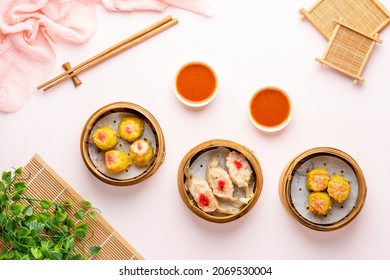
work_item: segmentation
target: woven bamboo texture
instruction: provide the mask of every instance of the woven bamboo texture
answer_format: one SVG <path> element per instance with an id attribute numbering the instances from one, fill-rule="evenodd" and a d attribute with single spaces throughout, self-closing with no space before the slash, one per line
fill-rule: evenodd
<path id="1" fill-rule="evenodd" d="M 373 35 L 380 32 L 382 29 L 390 23 L 390 12 L 377 0 L 318 0 L 309 10 L 299 9 L 302 14 L 302 18 L 307 18 L 319 31 L 325 38 L 329 40 L 336 26 L 335 20 L 343 18 L 343 22 L 363 33 L 367 35 Z"/>
<path id="2" fill-rule="evenodd" d="M 77 203 L 68 210 L 71 212 L 82 207 L 78 203 L 84 200 L 80 195 L 57 174 L 39 155 L 35 155 L 27 164 L 23 169 L 28 178 L 25 182 L 28 186 L 26 194 L 38 199 L 46 199 L 56 201 L 63 201 L 69 199 Z M 97 219 L 94 220 L 89 217 L 86 218 L 93 235 L 85 244 L 86 247 L 93 246 L 102 246 L 101 250 L 94 258 L 90 257 L 91 260 L 142 260 L 143 258 L 122 236 L 111 227 L 101 214 L 95 211 Z M 75 245 L 80 247 L 80 243 Z"/>
<path id="3" fill-rule="evenodd" d="M 366 65 L 376 43 L 382 43 L 378 38 L 378 34 L 371 36 L 361 33 L 353 28 L 348 26 L 343 23 L 336 21 L 337 25 L 328 43 L 328 46 L 322 59 L 316 57 L 316 60 L 323 64 L 327 65 L 355 79 L 355 83 L 358 81 L 364 82 L 366 80 L 361 75 Z"/>

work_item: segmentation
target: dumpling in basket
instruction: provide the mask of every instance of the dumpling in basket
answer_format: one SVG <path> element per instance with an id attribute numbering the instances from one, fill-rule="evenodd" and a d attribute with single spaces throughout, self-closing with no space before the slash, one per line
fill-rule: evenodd
<path id="1" fill-rule="evenodd" d="M 207 166 L 207 170 L 206 175 L 207 181 L 213 191 L 214 195 L 221 199 L 225 200 L 229 202 L 233 205 L 238 208 L 242 206 L 244 202 L 240 201 L 238 197 L 234 197 L 234 186 L 232 181 L 229 175 L 225 169 L 221 166 L 219 162 L 219 158 L 217 154 L 213 154 L 208 161 Z"/>
<path id="2" fill-rule="evenodd" d="M 102 150 L 107 150 L 113 148 L 118 142 L 118 135 L 115 129 L 109 126 L 104 126 L 95 130 L 92 136 L 94 142 L 97 147 Z"/>
<path id="3" fill-rule="evenodd" d="M 330 196 L 331 197 L 339 203 L 341 203 L 345 201 L 348 197 L 351 190 L 351 187 L 349 183 L 345 178 L 341 176 L 336 174 L 329 180 L 328 185 L 327 191 Z"/>
<path id="4" fill-rule="evenodd" d="M 244 189 L 246 194 L 246 198 L 250 199 L 253 195 L 253 184 L 251 184 L 253 180 L 253 172 L 251 167 L 245 156 L 240 153 L 233 151 L 231 151 L 226 158 L 226 167 L 229 174 L 234 184 L 235 184 L 239 187 Z"/>
<path id="5" fill-rule="evenodd" d="M 126 168 L 132 164 L 132 160 L 129 154 L 119 150 L 110 150 L 105 153 L 105 167 L 107 171 L 113 173 L 117 173 L 126 170 Z"/>
<path id="6" fill-rule="evenodd" d="M 223 214 L 236 214 L 239 210 L 235 207 L 229 206 L 218 202 L 206 180 L 202 178 L 195 178 L 191 177 L 186 180 L 185 184 L 187 189 L 188 190 L 198 206 L 201 210 L 207 213 L 217 212 Z"/>
<path id="7" fill-rule="evenodd" d="M 131 146 L 130 147 L 130 154 L 135 165 L 139 167 L 145 167 L 149 165 L 154 156 L 153 148 L 151 144 L 148 140 L 144 139 L 140 139 L 134 142 L 133 142 Z"/>
<path id="8" fill-rule="evenodd" d="M 218 202 L 215 197 L 213 193 L 206 180 L 202 179 L 192 178 L 188 179 L 187 179 L 185 183 L 188 190 L 195 201 L 198 207 L 203 211 L 207 213 L 210 213 L 216 211 L 218 207 Z"/>
<path id="9" fill-rule="evenodd" d="M 317 191 L 323 191 L 327 188 L 330 177 L 326 169 L 324 168 L 318 168 L 312 170 L 307 173 L 306 178 L 306 186 L 308 190 Z"/>
<path id="10" fill-rule="evenodd" d="M 119 136 L 129 142 L 133 142 L 140 138 L 143 132 L 144 128 L 144 122 L 142 119 L 135 117 L 126 117 L 122 118 L 119 124 L 118 130 L 119 132 Z"/>
<path id="11" fill-rule="evenodd" d="M 309 205 L 308 205 L 310 213 L 321 215 L 326 215 L 328 211 L 332 206 L 332 200 L 328 193 L 324 192 L 311 192 L 309 196 Z"/>

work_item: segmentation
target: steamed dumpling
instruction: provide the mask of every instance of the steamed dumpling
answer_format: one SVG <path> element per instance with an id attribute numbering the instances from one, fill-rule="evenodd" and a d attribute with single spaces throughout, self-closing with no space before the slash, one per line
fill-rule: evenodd
<path id="1" fill-rule="evenodd" d="M 234 190 L 234 186 L 232 181 L 229 175 L 225 169 L 221 167 L 219 162 L 219 158 L 217 154 L 213 154 L 208 161 L 206 176 L 208 184 L 209 184 L 213 191 L 214 195 L 221 199 L 225 200 L 229 202 L 236 207 L 240 208 L 243 204 L 239 199 L 233 196 Z"/>
<path id="2" fill-rule="evenodd" d="M 115 173 L 120 172 L 126 170 L 127 167 L 131 165 L 132 161 L 131 157 L 126 153 L 122 151 L 118 150 L 110 150 L 105 153 L 105 166 L 107 171 L 110 172 Z"/>
<path id="3" fill-rule="evenodd" d="M 97 147 L 102 150 L 107 150 L 113 148 L 118 142 L 118 135 L 115 129 L 109 126 L 104 126 L 95 130 L 92 136 L 94 142 Z"/>
<path id="4" fill-rule="evenodd" d="M 139 167 L 145 167 L 149 165 L 154 156 L 153 148 L 151 144 L 148 140 L 144 139 L 140 139 L 136 141 L 130 146 L 130 154 L 135 165 Z"/>
<path id="5" fill-rule="evenodd" d="M 218 207 L 218 202 L 215 197 L 213 193 L 206 180 L 197 178 L 191 178 L 186 180 L 186 186 L 188 190 L 198 206 L 201 210 L 207 213 L 210 213 L 216 211 Z"/>
<path id="6" fill-rule="evenodd" d="M 249 163 L 245 157 L 240 153 L 234 152 L 236 151 L 231 151 L 226 158 L 226 166 L 228 173 L 232 180 L 235 185 L 241 188 L 244 188 L 246 194 L 246 198 L 251 198 L 253 195 L 253 184 L 250 183 L 253 181 L 253 172 L 251 167 Z"/>
<path id="7" fill-rule="evenodd" d="M 322 215 L 326 215 L 328 211 L 332 206 L 332 200 L 330 196 L 329 196 L 327 192 L 311 192 L 309 196 L 309 204 L 308 202 L 309 211 L 314 214 Z"/>
<path id="8" fill-rule="evenodd" d="M 121 120 L 118 127 L 119 135 L 122 138 L 128 141 L 129 142 L 133 142 L 140 138 L 144 130 L 144 122 L 142 119 L 135 117 L 125 117 L 121 119 Z"/>
<path id="9" fill-rule="evenodd" d="M 351 190 L 351 187 L 348 181 L 343 177 L 337 174 L 336 174 L 329 180 L 328 185 L 327 191 L 330 196 L 331 197 L 339 203 L 341 203 L 345 201 L 348 197 Z"/>
<path id="10" fill-rule="evenodd" d="M 306 176 L 306 186 L 308 190 L 317 191 L 323 191 L 327 188 L 330 177 L 326 169 L 324 168 L 317 168 L 308 172 Z"/>

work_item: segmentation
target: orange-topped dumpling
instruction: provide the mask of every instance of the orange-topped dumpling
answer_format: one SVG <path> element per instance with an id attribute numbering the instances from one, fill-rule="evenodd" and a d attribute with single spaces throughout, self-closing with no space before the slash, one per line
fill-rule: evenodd
<path id="1" fill-rule="evenodd" d="M 120 172 L 126 170 L 127 167 L 131 165 L 132 161 L 130 155 L 122 151 L 118 150 L 110 150 L 105 153 L 105 166 L 107 171 L 110 172 L 115 173 Z"/>
<path id="2" fill-rule="evenodd" d="M 154 155 L 153 148 L 151 144 L 148 140 L 144 139 L 140 139 L 136 141 L 130 146 L 130 154 L 135 165 L 139 167 L 145 167 L 149 165 Z"/>
<path id="3" fill-rule="evenodd" d="M 95 144 L 99 149 L 104 150 L 110 149 L 114 147 L 118 142 L 118 135 L 115 129 L 109 126 L 104 126 L 95 130 L 92 137 Z"/>
<path id="4" fill-rule="evenodd" d="M 344 202 L 348 197 L 351 190 L 351 187 L 349 183 L 345 178 L 341 176 L 336 174 L 330 180 L 328 184 L 328 188 L 327 190 L 329 195 L 335 200 L 340 203 Z"/>
<path id="5" fill-rule="evenodd" d="M 130 142 L 133 142 L 140 138 L 143 132 L 144 128 L 144 121 L 139 118 L 135 117 L 123 117 L 120 122 L 118 129 L 120 137 Z"/>
<path id="6" fill-rule="evenodd" d="M 308 208 L 309 206 L 309 211 L 313 213 L 314 214 L 322 215 L 326 215 L 329 209 L 331 208 L 332 204 L 332 200 L 328 193 L 324 192 L 311 192 L 309 196 L 309 203 Z"/>
<path id="7" fill-rule="evenodd" d="M 307 173 L 306 180 L 306 186 L 308 190 L 317 191 L 324 191 L 327 187 L 329 179 L 330 181 L 330 176 L 325 168 L 319 168 L 311 170 Z"/>

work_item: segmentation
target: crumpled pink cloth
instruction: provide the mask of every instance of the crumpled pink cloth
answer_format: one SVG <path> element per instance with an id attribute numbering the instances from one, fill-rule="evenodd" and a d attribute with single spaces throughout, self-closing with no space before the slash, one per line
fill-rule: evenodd
<path id="1" fill-rule="evenodd" d="M 171 5 L 207 16 L 211 16 L 211 9 L 205 0 L 0 0 L 0 112 L 13 112 L 21 108 L 29 98 L 39 84 L 45 81 L 53 66 L 55 59 L 55 44 L 59 42 L 68 42 L 81 44 L 89 40 L 93 35 L 97 26 L 96 5 L 101 4 L 109 11 L 137 11 L 141 10 L 162 11 Z"/>

